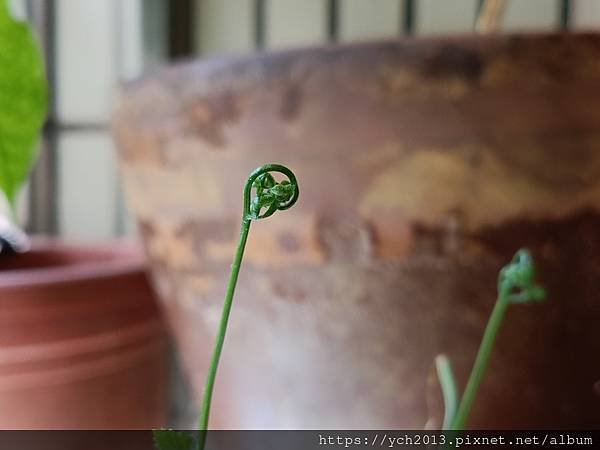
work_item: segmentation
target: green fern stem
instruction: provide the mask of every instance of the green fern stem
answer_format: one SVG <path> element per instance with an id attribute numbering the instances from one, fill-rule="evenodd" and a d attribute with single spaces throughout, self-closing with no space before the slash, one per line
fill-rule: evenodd
<path id="1" fill-rule="evenodd" d="M 299 192 L 298 186 L 295 176 L 287 167 L 275 164 L 267 164 L 253 171 L 245 185 L 244 192 L 244 207 L 239 241 L 232 266 L 220 322 L 217 332 L 216 340 L 206 380 L 200 415 L 198 437 L 196 441 L 196 450 L 204 450 L 207 434 L 213 393 L 218 367 L 223 347 L 234 296 L 246 244 L 252 220 L 262 219 L 270 216 L 279 210 L 285 210 L 294 205 L 298 198 Z M 288 179 L 277 183 L 270 172 L 276 172 L 285 175 Z M 252 199 L 252 189 L 256 190 L 255 195 Z"/>
<path id="2" fill-rule="evenodd" d="M 443 429 L 445 430 L 449 429 L 456 414 L 458 406 L 458 392 L 455 381 L 451 364 L 449 359 L 446 355 L 442 354 L 435 357 L 435 365 L 443 396 L 444 404 L 444 410 Z"/>
<path id="3" fill-rule="evenodd" d="M 229 281 L 221 318 L 216 338 L 215 347 L 212 356 L 206 381 L 199 422 L 198 450 L 204 449 L 209 420 L 210 411 L 215 381 L 219 363 L 223 347 L 234 295 L 245 247 L 249 232 L 251 223 L 251 219 L 244 219 L 242 223 L 239 242 L 231 269 L 231 273 Z"/>
<path id="4" fill-rule="evenodd" d="M 478 391 L 486 372 L 487 367 L 496 339 L 499 330 L 503 321 L 504 316 L 510 303 L 510 293 L 506 287 L 502 287 L 485 330 L 480 347 L 463 395 L 450 430 L 462 430 L 465 426 L 476 398 Z"/>
<path id="5" fill-rule="evenodd" d="M 466 426 L 472 407 L 485 374 L 495 342 L 507 309 L 512 304 L 525 304 L 536 303 L 544 300 L 546 296 L 545 288 L 535 283 L 535 267 L 532 256 L 528 250 L 522 249 L 516 253 L 511 262 L 500 271 L 498 282 L 498 296 L 486 328 L 469 378 L 466 387 L 455 416 L 451 421 L 450 430 L 462 430 Z M 450 365 L 448 369 L 442 372 L 438 371 L 445 400 L 449 391 L 456 391 L 456 385 Z M 452 415 L 454 409 L 451 403 L 446 403 L 446 418 Z"/>

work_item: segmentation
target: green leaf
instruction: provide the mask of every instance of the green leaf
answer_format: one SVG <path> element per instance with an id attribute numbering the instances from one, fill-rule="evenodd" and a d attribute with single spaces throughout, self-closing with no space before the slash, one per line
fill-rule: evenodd
<path id="1" fill-rule="evenodd" d="M 153 430 L 154 443 L 157 450 L 193 450 L 196 442 L 193 436 L 189 433 L 171 430 L 160 429 L 162 430 Z"/>
<path id="2" fill-rule="evenodd" d="M 15 200 L 19 189 L 26 180 L 37 155 L 37 144 L 40 130 L 45 120 L 47 109 L 47 88 L 41 52 L 30 28 L 26 23 L 15 21 L 10 15 L 6 0 L 0 0 L 0 186 L 14 210 Z"/>

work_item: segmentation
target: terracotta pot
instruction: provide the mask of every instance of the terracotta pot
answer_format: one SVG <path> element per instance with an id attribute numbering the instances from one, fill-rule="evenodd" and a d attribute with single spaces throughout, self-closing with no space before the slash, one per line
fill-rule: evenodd
<path id="1" fill-rule="evenodd" d="M 146 278 L 144 258 L 133 247 L 120 244 L 97 246 L 66 245 L 56 241 L 36 241 L 31 252 L 0 258 L 0 428 L 5 429 L 128 429 L 157 427 L 166 424 L 166 373 L 167 363 L 164 330 L 156 303 Z"/>
<path id="2" fill-rule="evenodd" d="M 301 192 L 297 206 L 252 226 L 215 395 L 212 427 L 417 428 L 439 424 L 439 394 L 429 381 L 434 355 L 447 351 L 463 386 L 495 299 L 497 273 L 519 247 L 530 247 L 539 263 L 539 277 L 551 293 L 545 305 L 511 307 L 471 421 L 471 427 L 596 427 L 600 422 L 600 288 L 600 217 L 600 35 L 555 34 L 400 40 L 318 48 L 232 59 L 206 60 L 175 66 L 127 87 L 116 114 L 115 127 L 129 202 L 140 223 L 156 283 L 195 388 L 201 390 L 239 229 L 243 184 L 252 169 L 270 161 L 288 165 L 298 176 Z"/>

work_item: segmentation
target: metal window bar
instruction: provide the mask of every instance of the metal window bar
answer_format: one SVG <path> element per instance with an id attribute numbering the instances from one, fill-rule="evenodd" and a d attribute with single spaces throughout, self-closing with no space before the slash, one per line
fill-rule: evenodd
<path id="1" fill-rule="evenodd" d="M 266 0 L 255 0 L 254 5 L 254 40 L 255 48 L 259 50 L 263 49 L 265 45 L 266 11 Z"/>
<path id="2" fill-rule="evenodd" d="M 338 40 L 339 30 L 339 9 L 340 5 L 338 0 L 329 0 L 328 4 L 327 13 L 327 35 L 330 42 L 335 42 Z"/>
<path id="3" fill-rule="evenodd" d="M 45 59 L 46 69 L 50 95 L 49 102 L 48 118 L 44 128 L 39 159 L 33 172 L 31 179 L 29 199 L 29 220 L 26 228 L 29 233 L 39 233 L 56 234 L 58 226 L 56 196 L 57 198 L 57 142 L 58 132 L 56 124 L 56 105 L 52 94 L 55 90 L 56 84 L 55 29 L 55 0 L 48 0 L 44 2 L 28 0 L 26 4 L 27 16 L 37 29 Z"/>
<path id="4" fill-rule="evenodd" d="M 414 32 L 414 24 L 416 13 L 416 4 L 415 0 L 404 0 L 404 11 L 402 27 L 401 33 L 407 35 L 412 35 Z"/>
<path id="5" fill-rule="evenodd" d="M 194 53 L 193 31 L 195 26 L 194 19 L 194 0 L 172 0 L 168 2 L 168 16 L 169 24 L 168 39 L 169 57 L 171 60 L 189 57 Z"/>
<path id="6" fill-rule="evenodd" d="M 569 30 L 571 27 L 571 23 L 573 3 L 571 0 L 561 0 L 559 4 L 560 10 L 559 19 L 560 17 L 560 22 L 559 26 L 564 30 Z"/>

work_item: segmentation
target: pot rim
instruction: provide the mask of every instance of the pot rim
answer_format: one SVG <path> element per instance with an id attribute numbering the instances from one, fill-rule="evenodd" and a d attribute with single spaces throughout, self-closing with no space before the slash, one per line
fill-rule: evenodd
<path id="1" fill-rule="evenodd" d="M 64 264 L 20 269 L 0 270 L 0 289 L 28 286 L 42 288 L 46 286 L 106 278 L 146 272 L 146 259 L 139 243 L 130 239 L 118 239 L 93 243 L 66 241 L 58 238 L 32 237 L 30 253 L 50 253 L 58 255 L 72 255 L 76 254 L 83 260 Z"/>
<path id="2" fill-rule="evenodd" d="M 579 39 L 587 37 L 600 37 L 600 31 L 593 28 L 575 30 L 519 30 L 504 32 L 484 34 L 469 31 L 453 33 L 444 33 L 428 35 L 411 35 L 392 37 L 368 38 L 345 42 L 327 42 L 319 44 L 307 44 L 278 49 L 261 49 L 253 51 L 228 54 L 217 54 L 204 57 L 192 57 L 159 67 L 123 84 L 123 92 L 130 92 L 150 81 L 159 77 L 177 73 L 186 68 L 196 70 L 195 75 L 200 78 L 216 77 L 217 82 L 221 82 L 218 75 L 258 62 L 265 65 L 274 67 L 288 59 L 295 59 L 299 57 L 330 53 L 335 54 L 352 50 L 361 50 L 387 46 L 393 44 L 416 45 L 414 44 L 443 45 L 453 44 L 470 45 L 485 43 L 500 43 L 515 39 L 541 40 L 554 38 L 573 39 Z M 273 69 L 267 69 L 265 73 L 273 72 Z"/>

